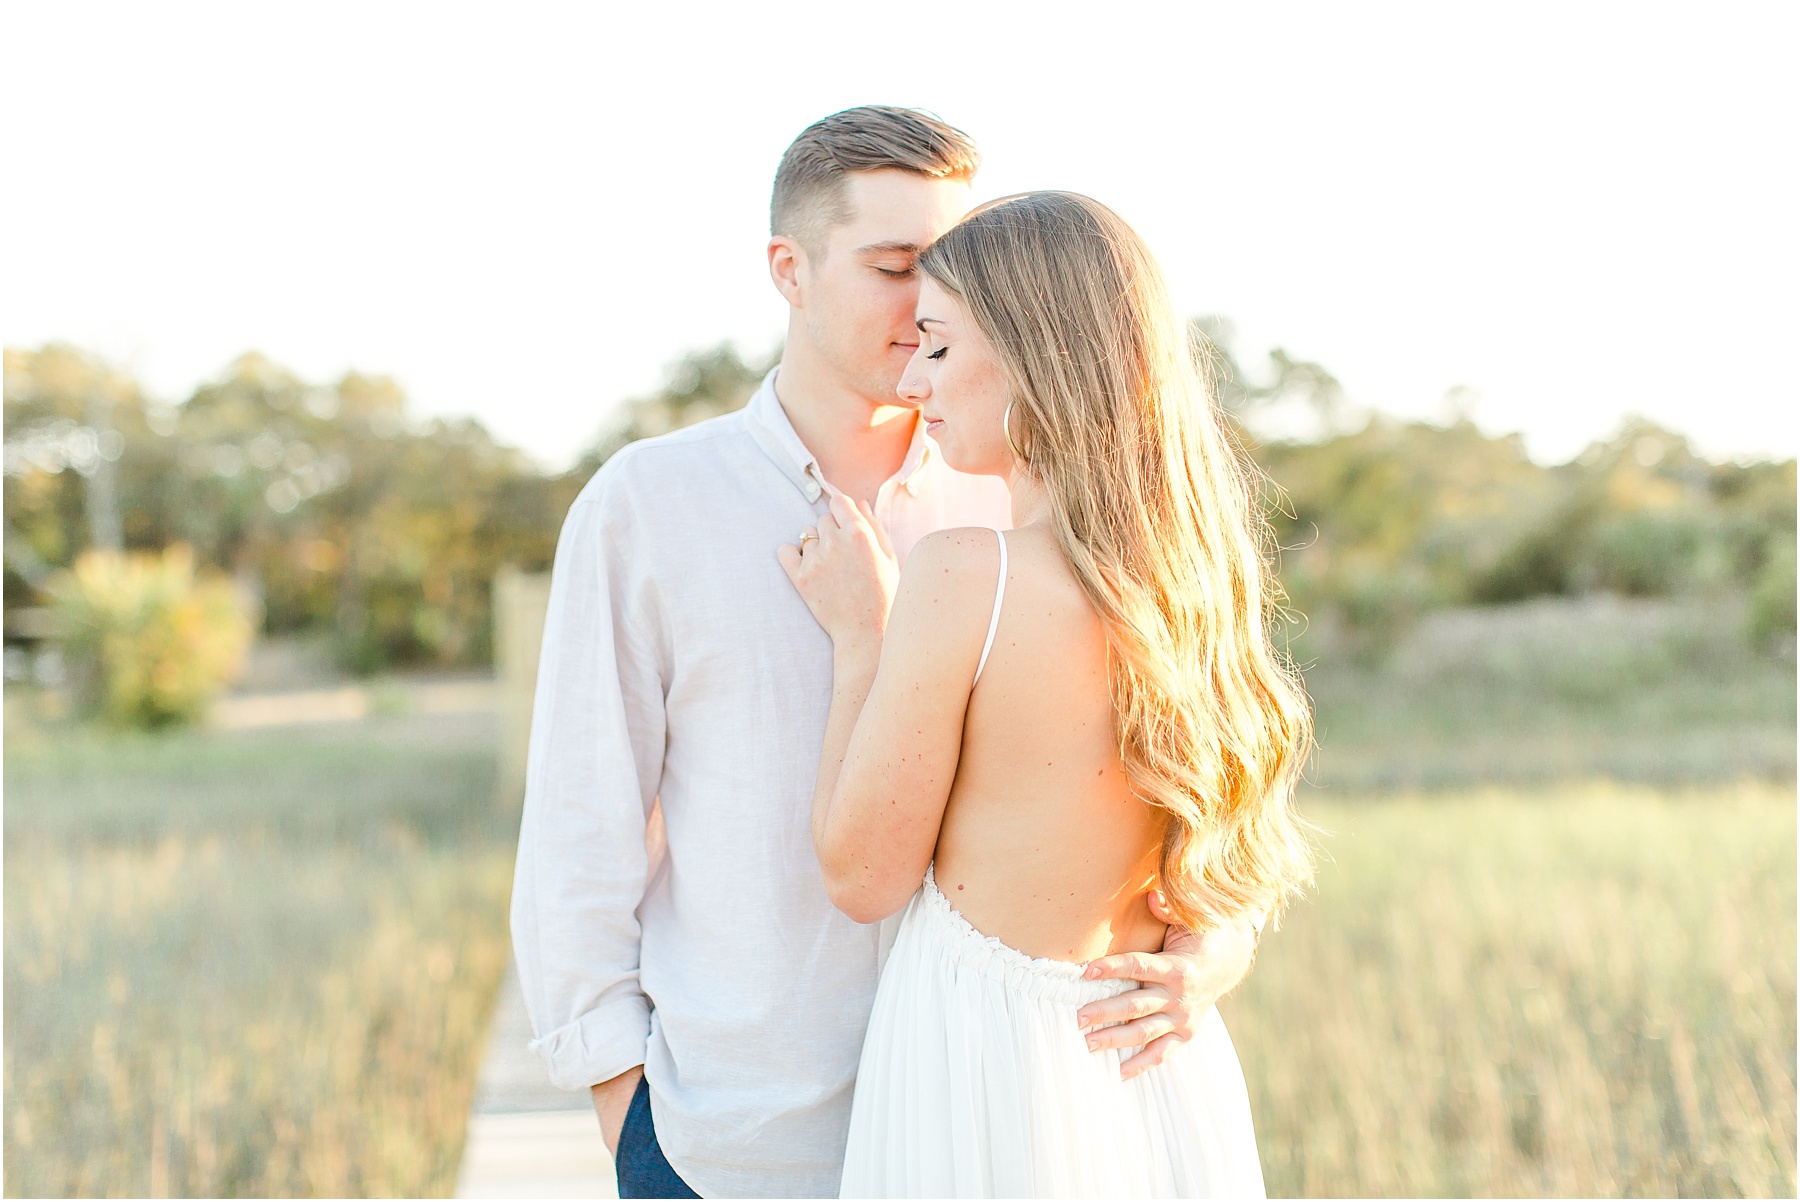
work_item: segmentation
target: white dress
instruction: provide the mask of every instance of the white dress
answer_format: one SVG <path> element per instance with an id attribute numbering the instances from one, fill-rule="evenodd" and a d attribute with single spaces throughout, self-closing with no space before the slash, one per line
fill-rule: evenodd
<path id="1" fill-rule="evenodd" d="M 1121 1082 L 1120 1063 L 1136 1049 L 1089 1051 L 1074 1017 L 1080 1005 L 1137 987 L 1132 981 L 1086 980 L 1078 963 L 1031 957 L 979 932 L 949 904 L 930 871 L 905 913 L 881 976 L 856 1079 L 841 1197 L 1264 1197 L 1264 1187 L 1244 1077 L 1218 1010 L 1208 1010 L 1195 1037 L 1149 1071 Z M 1006 575 L 1003 539 L 1001 589 Z"/>

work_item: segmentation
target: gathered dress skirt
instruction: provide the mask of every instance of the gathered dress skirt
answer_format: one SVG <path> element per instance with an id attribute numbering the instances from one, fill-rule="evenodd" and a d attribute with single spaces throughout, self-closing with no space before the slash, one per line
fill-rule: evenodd
<path id="1" fill-rule="evenodd" d="M 1074 1017 L 1080 1005 L 1137 987 L 1134 981 L 1086 980 L 1078 963 L 1031 957 L 977 931 L 951 905 L 929 872 L 905 914 L 880 980 L 856 1082 L 841 1193 L 843 1197 L 1264 1197 L 1264 1186 L 1244 1079 L 1233 1045 L 1216 1009 L 1208 1009 L 1195 1038 L 1176 1049 L 1161 1065 L 1121 1082 L 1120 1062 L 1137 1049 L 1090 1051 Z"/>

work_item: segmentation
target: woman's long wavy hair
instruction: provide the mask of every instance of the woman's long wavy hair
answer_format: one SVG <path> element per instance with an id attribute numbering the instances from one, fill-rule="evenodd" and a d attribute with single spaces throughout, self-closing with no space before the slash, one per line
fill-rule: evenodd
<path id="1" fill-rule="evenodd" d="M 1271 643 L 1270 626 L 1280 607 L 1272 572 L 1273 537 L 1259 504 L 1260 473 L 1241 451 L 1208 391 L 1209 372 L 1172 306 L 1161 270 L 1140 237 L 1109 208 L 1078 194 L 1039 191 L 997 201 L 970 215 L 922 254 L 920 268 L 964 303 L 1002 362 L 1012 400 L 1009 437 L 1027 472 L 1047 491 L 1062 552 L 1101 618 L 1109 640 L 1111 685 L 1122 761 L 1137 793 L 1169 815 L 1161 855 L 1161 886 L 1175 915 L 1195 930 L 1249 912 L 1280 909 L 1313 878 L 1310 827 L 1295 813 L 1292 796 L 1312 734 L 1310 706 L 1299 682 Z"/>

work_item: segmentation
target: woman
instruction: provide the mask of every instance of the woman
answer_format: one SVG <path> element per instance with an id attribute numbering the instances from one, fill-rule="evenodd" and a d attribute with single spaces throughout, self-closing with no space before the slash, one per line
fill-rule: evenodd
<path id="1" fill-rule="evenodd" d="M 1069 1014 L 1132 983 L 1085 978 L 1083 960 L 1161 947 L 1168 921 L 1196 928 L 1278 910 L 1310 877 L 1310 852 L 1291 795 L 1310 729 L 1306 699 L 1269 644 L 1265 621 L 1273 599 L 1252 470 L 1232 448 L 1147 247 L 1110 209 L 1072 193 L 1035 193 L 1000 201 L 971 215 L 921 255 L 920 345 L 901 384 L 951 467 L 1009 479 L 1015 529 L 942 531 L 917 545 L 899 582 L 872 516 L 843 500 L 780 558 L 834 644 L 835 687 L 815 800 L 814 838 L 833 903 L 862 923 L 907 910 L 879 985 L 857 1081 L 843 1183 L 844 1196 L 1261 1195 L 1263 1186 L 1241 1068 L 1215 1009 L 1194 1039 L 1149 1073 L 1121 1082 L 1118 1053 L 1091 1054 Z"/>

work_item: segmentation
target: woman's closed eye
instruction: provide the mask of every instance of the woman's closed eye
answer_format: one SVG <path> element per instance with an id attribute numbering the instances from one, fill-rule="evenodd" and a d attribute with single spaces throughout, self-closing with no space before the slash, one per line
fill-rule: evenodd
<path id="1" fill-rule="evenodd" d="M 945 357 L 949 347 L 945 346 L 925 356 L 928 360 L 940 360 Z"/>

